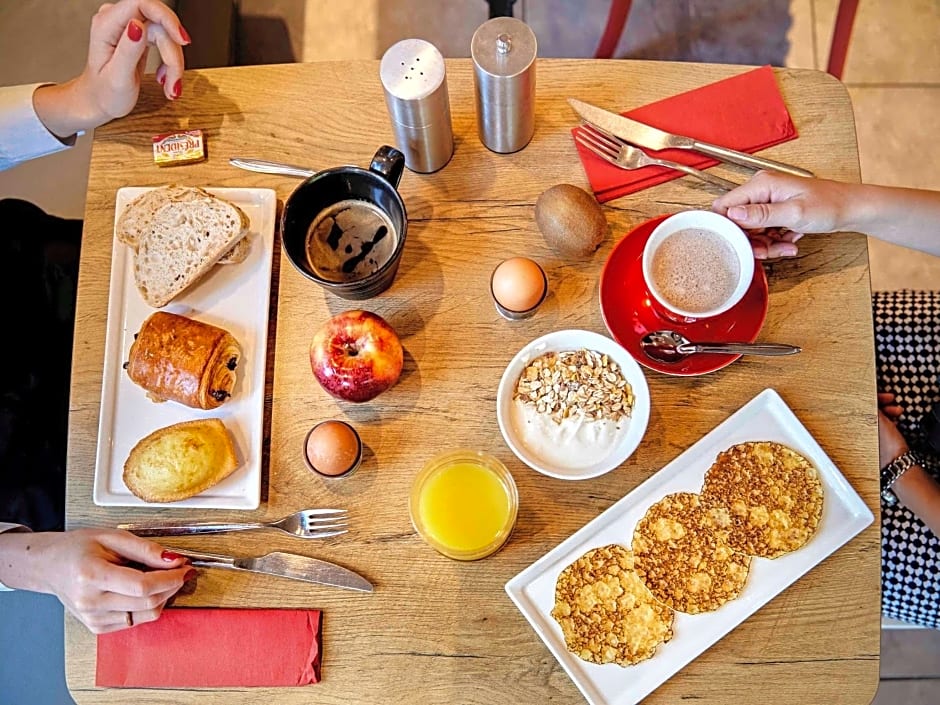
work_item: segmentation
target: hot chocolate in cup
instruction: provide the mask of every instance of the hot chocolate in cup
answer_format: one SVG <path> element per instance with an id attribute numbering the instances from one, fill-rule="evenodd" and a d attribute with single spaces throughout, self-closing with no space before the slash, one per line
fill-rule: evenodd
<path id="1" fill-rule="evenodd" d="M 682 211 L 663 220 L 652 232 L 644 247 L 642 262 L 643 276 L 658 312 L 666 319 L 679 323 L 687 323 L 716 316 L 729 310 L 741 300 L 750 286 L 754 273 L 754 256 L 748 237 L 734 222 L 713 211 Z"/>

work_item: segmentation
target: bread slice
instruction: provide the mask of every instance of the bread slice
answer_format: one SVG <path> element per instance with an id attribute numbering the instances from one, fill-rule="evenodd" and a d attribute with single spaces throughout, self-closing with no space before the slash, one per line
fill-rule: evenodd
<path id="1" fill-rule="evenodd" d="M 197 281 L 217 263 L 221 257 L 246 235 L 250 224 L 247 215 L 235 204 L 213 196 L 183 200 L 171 200 L 153 212 L 145 232 L 138 233 L 136 254 L 134 264 L 135 281 L 145 301 L 154 308 L 161 308 Z"/>
<path id="2" fill-rule="evenodd" d="M 201 188 L 171 184 L 146 191 L 126 205 L 116 224 L 116 235 L 118 240 L 136 250 L 140 238 L 149 231 L 156 212 L 167 204 L 191 202 L 196 200 L 218 198 Z M 249 239 L 243 238 L 219 259 L 218 264 L 239 264 L 247 258 L 249 251 Z"/>
<path id="3" fill-rule="evenodd" d="M 123 480 L 133 494 L 147 502 L 164 503 L 179 501 L 203 492 L 230 475 L 238 466 L 234 445 L 230 434 L 222 421 L 216 417 L 178 423 L 156 430 L 138 442 L 131 451 L 124 465 Z"/>

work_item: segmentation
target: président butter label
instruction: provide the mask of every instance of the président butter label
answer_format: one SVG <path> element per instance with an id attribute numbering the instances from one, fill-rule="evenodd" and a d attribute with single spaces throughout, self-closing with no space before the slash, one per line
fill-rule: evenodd
<path id="1" fill-rule="evenodd" d="M 153 148 L 153 158 L 156 166 L 167 166 L 198 162 L 206 159 L 206 150 L 202 130 L 191 130 L 180 132 L 156 135 L 152 138 Z"/>

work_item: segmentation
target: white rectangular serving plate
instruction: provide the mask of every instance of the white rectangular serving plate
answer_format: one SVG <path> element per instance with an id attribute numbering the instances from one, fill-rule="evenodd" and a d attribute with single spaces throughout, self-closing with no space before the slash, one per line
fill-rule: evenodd
<path id="1" fill-rule="evenodd" d="M 236 384 L 231 399 L 213 411 L 190 408 L 172 401 L 157 403 L 151 400 L 144 389 L 132 382 L 123 367 L 140 326 L 155 310 L 142 299 L 134 280 L 132 248 L 113 237 L 113 243 L 107 327 L 93 499 L 98 506 L 157 506 L 255 510 L 260 505 L 265 373 L 272 264 L 276 214 L 276 193 L 270 189 L 244 188 L 209 188 L 205 189 L 240 206 L 250 218 L 250 250 L 245 262 L 215 266 L 206 276 L 162 309 L 225 328 L 237 339 L 242 352 Z M 169 504 L 147 503 L 132 494 L 123 481 L 123 465 L 134 444 L 155 430 L 178 422 L 218 416 L 231 432 L 241 464 L 231 476 L 197 496 Z M 115 223 L 128 203 L 150 188 L 124 187 L 116 193 Z"/>
<path id="2" fill-rule="evenodd" d="M 505 584 L 507 593 L 591 705 L 634 705 L 811 569 L 874 521 L 873 514 L 788 406 L 773 389 L 766 389 L 649 479 Z M 823 513 L 817 531 L 804 547 L 775 559 L 752 558 L 749 577 L 740 595 L 713 612 L 692 615 L 675 612 L 673 639 L 660 647 L 650 659 L 628 667 L 612 664 L 598 665 L 584 661 L 568 651 L 560 628 L 552 616 L 556 579 L 562 570 L 590 549 L 614 543 L 630 548 L 634 527 L 653 503 L 674 492 L 700 492 L 706 471 L 721 451 L 744 441 L 776 441 L 801 453 L 818 468 L 824 491 Z"/>

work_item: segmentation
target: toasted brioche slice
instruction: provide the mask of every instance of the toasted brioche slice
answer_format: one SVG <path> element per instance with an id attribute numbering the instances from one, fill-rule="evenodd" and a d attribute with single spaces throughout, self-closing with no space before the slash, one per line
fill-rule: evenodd
<path id="1" fill-rule="evenodd" d="M 197 281 L 217 263 L 221 257 L 246 235 L 249 227 L 249 218 L 238 206 L 225 200 L 213 197 L 169 202 L 154 213 L 146 233 L 139 237 L 134 264 L 135 281 L 145 301 L 154 308 L 161 308 Z"/>
<path id="2" fill-rule="evenodd" d="M 124 465 L 123 480 L 133 494 L 147 502 L 165 503 L 179 501 L 201 493 L 230 475 L 238 466 L 233 441 L 223 422 L 216 417 L 179 423 L 156 430 L 138 442 L 131 451 Z"/>
<path id="3" fill-rule="evenodd" d="M 145 192 L 127 204 L 117 221 L 116 234 L 118 240 L 136 249 L 142 236 L 149 231 L 156 212 L 169 204 L 191 202 L 203 199 L 218 198 L 201 188 L 171 184 L 166 186 L 158 187 Z M 239 241 L 219 259 L 218 264 L 239 264 L 247 258 L 249 250 L 249 242 L 246 237 Z"/>

